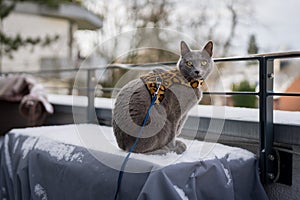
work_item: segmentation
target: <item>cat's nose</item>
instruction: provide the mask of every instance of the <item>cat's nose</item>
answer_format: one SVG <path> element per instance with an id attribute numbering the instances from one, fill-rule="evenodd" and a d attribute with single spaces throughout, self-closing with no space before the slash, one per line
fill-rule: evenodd
<path id="1" fill-rule="evenodd" d="M 196 72 L 194 73 L 198 75 L 200 72 L 196 70 L 197 71 L 193 71 Z"/>

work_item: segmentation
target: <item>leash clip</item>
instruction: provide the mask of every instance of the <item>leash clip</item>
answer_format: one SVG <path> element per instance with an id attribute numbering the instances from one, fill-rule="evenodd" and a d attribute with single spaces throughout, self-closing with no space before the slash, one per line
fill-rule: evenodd
<path id="1" fill-rule="evenodd" d="M 162 83 L 162 79 L 160 77 L 156 77 L 156 85 L 157 91 L 156 89 L 155 95 L 157 95 L 159 91 L 160 87 Z"/>

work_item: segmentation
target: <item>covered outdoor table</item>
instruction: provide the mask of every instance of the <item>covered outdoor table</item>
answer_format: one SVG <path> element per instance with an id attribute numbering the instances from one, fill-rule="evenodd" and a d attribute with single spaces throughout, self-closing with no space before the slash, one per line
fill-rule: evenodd
<path id="1" fill-rule="evenodd" d="M 1 161 L 0 180 L 1 188 L 0 199 L 6 199 L 90 199 L 113 199 L 116 191 L 118 175 L 122 162 L 127 153 L 119 149 L 114 138 L 111 127 L 86 124 L 78 125 L 51 126 L 47 127 L 20 129 L 14 129 L 6 135 L 1 150 Z M 267 199 L 266 194 L 259 180 L 257 162 L 254 154 L 242 149 L 214 143 L 210 143 L 193 140 L 182 139 L 187 145 L 187 151 L 180 155 L 169 153 L 165 155 L 154 155 L 132 154 L 125 170 L 118 199 L 191 199 Z"/>

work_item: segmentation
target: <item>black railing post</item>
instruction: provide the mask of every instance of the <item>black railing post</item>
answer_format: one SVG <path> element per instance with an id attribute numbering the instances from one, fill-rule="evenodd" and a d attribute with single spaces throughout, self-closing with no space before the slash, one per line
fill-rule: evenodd
<path id="1" fill-rule="evenodd" d="M 274 131 L 273 130 L 273 96 L 269 95 L 273 90 L 273 77 L 274 79 L 273 59 L 269 59 L 266 57 L 260 57 L 259 60 L 260 73 L 259 78 L 259 85 L 260 89 L 259 96 L 259 122 L 260 144 L 260 157 L 259 161 L 261 177 L 262 182 L 265 183 L 274 182 L 277 175 L 276 169 L 274 167 L 276 162 L 275 157 L 273 150 Z"/>

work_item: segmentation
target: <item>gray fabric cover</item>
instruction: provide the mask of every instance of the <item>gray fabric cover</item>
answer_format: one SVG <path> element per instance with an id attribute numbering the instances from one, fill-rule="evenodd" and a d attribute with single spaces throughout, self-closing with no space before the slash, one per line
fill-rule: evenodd
<path id="1" fill-rule="evenodd" d="M 0 180 L 1 188 L 0 199 L 53 199 L 57 200 L 62 199 L 70 199 L 74 200 L 79 199 L 113 199 L 117 184 L 118 171 L 103 164 L 93 157 L 86 149 L 76 146 L 70 155 L 58 159 L 52 156 L 49 152 L 34 148 L 37 138 L 33 147 L 26 155 L 22 149 L 27 144 L 23 142 L 30 136 L 20 135 L 11 133 L 6 135 L 1 150 L 1 161 Z M 151 199 L 155 200 L 166 199 L 170 199 L 174 200 L 183 198 L 192 200 L 195 199 L 240 199 L 244 200 L 251 199 L 268 199 L 259 179 L 256 159 L 242 160 L 244 159 L 229 160 L 225 157 L 220 159 L 216 158 L 211 160 L 188 163 L 181 163 L 157 169 L 157 166 L 150 163 L 138 160 L 130 159 L 128 163 L 145 167 L 149 167 L 152 171 L 148 173 L 124 173 L 119 199 Z M 96 152 L 106 159 L 124 159 L 119 156 L 109 154 L 102 152 Z M 57 145 L 53 145 L 53 151 L 60 147 Z M 226 175 L 225 170 L 230 174 L 231 180 Z M 184 194 L 180 197 L 179 193 Z"/>

